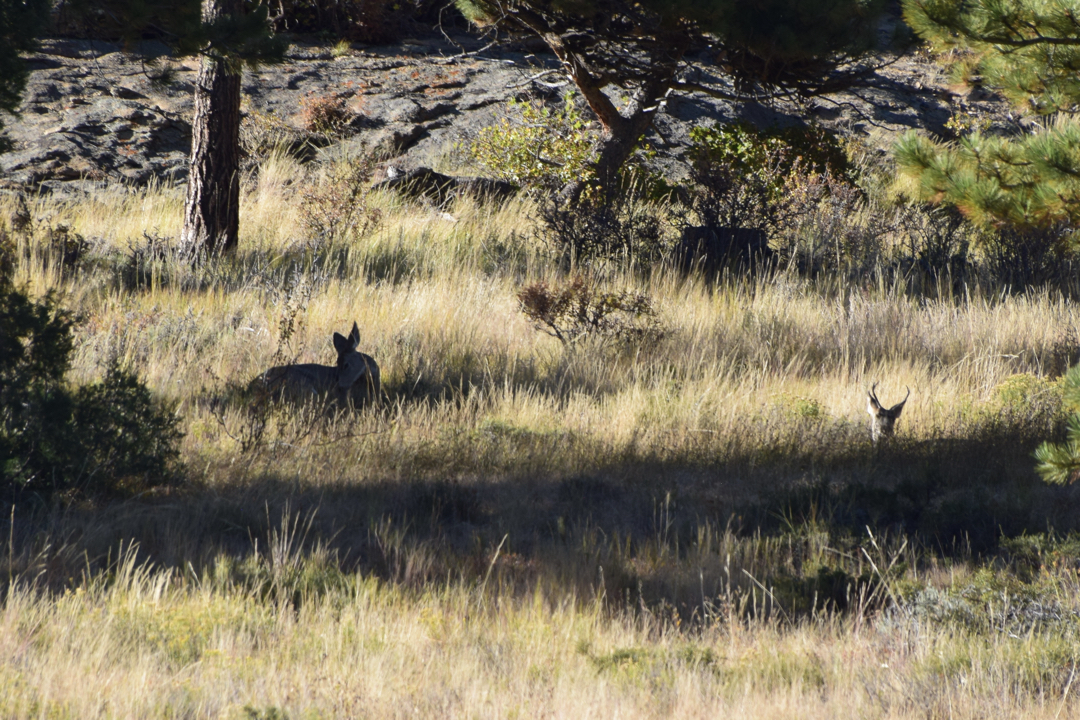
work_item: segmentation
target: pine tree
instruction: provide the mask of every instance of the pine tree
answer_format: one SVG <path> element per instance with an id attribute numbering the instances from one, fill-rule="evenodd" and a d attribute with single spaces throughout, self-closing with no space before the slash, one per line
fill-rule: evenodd
<path id="1" fill-rule="evenodd" d="M 269 34 L 266 7 L 261 6 L 251 14 L 244 13 L 244 0 L 203 0 L 203 34 L 198 50 L 202 58 L 195 91 L 195 107 L 187 193 L 181 241 L 185 246 L 214 252 L 233 251 L 239 243 L 239 203 L 241 72 L 244 63 L 255 64 L 261 61 L 280 59 L 285 46 Z"/>
<path id="2" fill-rule="evenodd" d="M 461 12 L 476 25 L 493 27 L 511 37 L 525 35 L 545 40 L 602 125 L 594 168 L 601 186 L 611 189 L 621 168 L 652 123 L 655 113 L 672 90 L 697 91 L 736 101 L 782 97 L 805 98 L 836 92 L 869 77 L 876 68 L 866 53 L 872 47 L 883 2 L 873 0 L 455 0 Z M 573 181 L 563 188 L 562 196 L 573 201 L 582 190 L 582 181 Z M 611 87 L 620 88 L 614 98 Z"/>
<path id="3" fill-rule="evenodd" d="M 0 113 L 16 114 L 28 76 L 28 71 L 20 54 L 34 49 L 38 35 L 44 30 L 50 6 L 49 0 L 0 0 Z M 0 134 L 0 153 L 10 148 L 10 142 Z M 0 133 L 4 126 L 0 121 Z"/>
<path id="4" fill-rule="evenodd" d="M 895 155 L 902 172 L 915 181 L 923 198 L 956 206 L 976 224 L 1008 227 L 1021 231 L 1074 227 L 1080 219 L 1080 126 L 1072 115 L 1080 102 L 1080 0 L 903 0 L 904 19 L 936 52 L 954 51 L 953 76 L 957 82 L 979 82 L 1002 93 L 1023 113 L 1044 118 L 1036 131 L 1009 137 L 974 132 L 955 143 L 941 143 L 909 131 L 897 145 Z"/>
<path id="5" fill-rule="evenodd" d="M 194 250 L 215 253 L 232 251 L 238 244 L 239 218 L 239 138 L 242 67 L 278 61 L 283 57 L 285 42 L 270 31 L 267 5 L 261 3 L 254 5 L 246 0 L 101 0 L 72 0 L 73 8 L 117 30 L 132 49 L 145 33 L 150 32 L 169 43 L 177 56 L 201 56 L 201 64 L 196 83 L 192 149 L 189 161 L 189 176 L 181 243 Z"/>
<path id="6" fill-rule="evenodd" d="M 976 223 L 1020 231 L 1054 228 L 1071 235 L 1080 220 L 1080 125 L 1074 117 L 1080 102 L 1080 0 L 903 0 L 904 16 L 911 27 L 937 51 L 955 51 L 954 77 L 959 82 L 978 81 L 999 91 L 1023 112 L 1045 118 L 1038 131 L 1014 137 L 987 136 L 977 132 L 954 144 L 941 144 L 909 132 L 897 145 L 896 157 L 902 171 L 917 181 L 923 197 L 958 207 Z M 1045 481 L 1061 485 L 1080 479 L 1080 365 L 1071 369 L 1064 381 L 1063 406 L 1070 414 L 1063 443 L 1045 442 L 1036 450 L 1037 470 Z"/>

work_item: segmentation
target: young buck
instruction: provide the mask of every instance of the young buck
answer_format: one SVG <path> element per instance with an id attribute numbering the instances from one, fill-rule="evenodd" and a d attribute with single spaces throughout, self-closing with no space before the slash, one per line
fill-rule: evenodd
<path id="1" fill-rule="evenodd" d="M 910 394 L 909 388 L 903 401 L 889 408 L 883 407 L 875 394 L 876 382 L 868 393 L 868 412 L 871 417 L 871 427 L 872 439 L 875 444 L 881 439 L 891 437 L 895 430 L 895 425 L 901 414 L 904 406 Z"/>
<path id="2" fill-rule="evenodd" d="M 264 372 L 253 380 L 249 388 L 274 398 L 297 402 L 333 397 L 340 408 L 370 404 L 378 400 L 381 390 L 379 366 L 372 357 L 356 350 L 360 339 L 358 325 L 354 322 L 351 332 L 347 338 L 336 332 L 333 336 L 333 343 L 338 355 L 336 367 L 317 364 L 293 364 L 274 367 Z"/>

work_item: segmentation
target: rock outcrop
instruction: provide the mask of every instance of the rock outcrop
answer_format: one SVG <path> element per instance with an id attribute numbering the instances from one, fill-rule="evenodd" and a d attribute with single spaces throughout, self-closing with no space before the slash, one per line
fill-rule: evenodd
<path id="1" fill-rule="evenodd" d="M 335 97 L 352 117 L 339 133 L 321 143 L 341 144 L 345 152 L 376 151 L 401 171 L 458 166 L 461 150 L 481 128 L 495 122 L 509 98 L 556 98 L 569 87 L 552 56 L 510 51 L 463 54 L 462 49 L 477 51 L 479 42 L 463 35 L 452 44 L 435 34 L 388 47 L 355 47 L 345 54 L 333 54 L 327 46 L 293 44 L 283 63 L 244 72 L 245 111 L 301 130 L 305 109 L 320 98 Z M 5 122 L 16 149 L 0 157 L 0 189 L 59 192 L 99 187 L 104 184 L 182 183 L 186 178 L 196 59 L 169 60 L 165 47 L 149 45 L 138 55 L 125 53 L 111 43 L 49 38 L 29 60 L 32 71 L 19 116 Z M 884 84 L 841 106 L 823 104 L 811 109 L 823 121 L 856 132 L 941 126 L 950 114 L 950 103 L 975 102 L 948 94 L 935 66 L 911 59 L 892 68 Z M 697 94 L 668 98 L 648 139 L 662 173 L 677 177 L 685 175 L 683 157 L 691 127 L 706 122 L 745 119 L 760 124 L 793 122 L 779 110 L 755 104 L 739 106 Z M 502 193 L 506 188 L 492 186 L 486 191 Z M 147 56 L 157 56 L 157 64 L 147 64 Z"/>

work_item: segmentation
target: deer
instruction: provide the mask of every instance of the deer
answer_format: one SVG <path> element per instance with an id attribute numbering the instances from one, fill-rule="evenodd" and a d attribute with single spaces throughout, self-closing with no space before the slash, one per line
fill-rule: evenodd
<path id="1" fill-rule="evenodd" d="M 333 333 L 333 345 L 338 354 L 336 366 L 330 366 L 312 363 L 304 364 L 290 364 L 273 367 L 260 374 L 249 385 L 249 391 L 268 394 L 273 399 L 295 402 L 334 399 L 340 409 L 371 404 L 379 399 L 381 391 L 379 366 L 372 356 L 356 351 L 361 338 L 355 321 L 348 337 Z"/>
<path id="2" fill-rule="evenodd" d="M 907 393 L 904 400 L 888 409 L 882 406 L 876 395 L 876 382 L 868 393 L 868 405 L 867 410 L 871 418 L 871 429 L 872 441 L 876 444 L 882 439 L 887 439 L 894 434 L 896 423 L 910 394 L 910 388 L 907 388 Z"/>

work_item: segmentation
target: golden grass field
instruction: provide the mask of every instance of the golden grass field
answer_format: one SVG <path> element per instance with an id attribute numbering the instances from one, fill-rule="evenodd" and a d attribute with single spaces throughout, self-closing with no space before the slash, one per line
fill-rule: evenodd
<path id="1" fill-rule="evenodd" d="M 516 293 L 529 282 L 565 280 L 534 232 L 529 200 L 497 205 L 461 200 L 447 211 L 389 196 L 368 197 L 380 220 L 366 232 L 351 232 L 318 171 L 273 154 L 245 182 L 239 254 L 195 267 L 167 254 L 147 262 L 148 237 L 178 237 L 183 190 L 104 191 L 81 200 L 0 200 L 0 219 L 28 210 L 31 224 L 18 231 L 17 281 L 36 296 L 55 288 L 79 315 L 72 381 L 91 381 L 113 360 L 132 368 L 182 416 L 182 482 L 122 499 L 11 507 L 0 560 L 6 591 L 0 613 L 0 718 L 679 717 L 1051 718 L 1080 716 L 1073 686 L 1080 658 L 1079 583 L 1073 541 L 1080 496 L 1039 482 L 1030 452 L 1062 427 L 1058 378 L 1077 357 L 1080 311 L 1059 293 L 970 286 L 916 294 L 884 272 L 854 283 L 780 272 L 709 282 L 667 270 L 595 269 L 598 284 L 651 296 L 664 335 L 639 346 L 587 340 L 570 349 L 532 326 L 520 310 Z M 336 416 L 278 407 L 259 428 L 237 387 L 281 360 L 333 363 L 331 336 L 356 320 L 363 350 L 379 360 L 386 398 L 381 406 Z M 865 393 L 873 382 L 887 405 L 912 390 L 895 441 L 877 449 L 870 443 Z M 89 243 L 79 263 L 63 263 L 55 239 L 62 224 Z M 330 213 L 340 232 L 314 237 L 314 212 Z"/>

